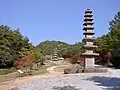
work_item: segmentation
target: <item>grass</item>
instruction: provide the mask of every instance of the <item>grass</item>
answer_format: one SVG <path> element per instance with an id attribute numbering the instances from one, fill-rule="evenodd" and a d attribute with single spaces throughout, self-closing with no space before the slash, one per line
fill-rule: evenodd
<path id="1" fill-rule="evenodd" d="M 12 73 L 4 75 L 0 75 L 0 82 L 3 82 L 16 79 L 17 77 L 18 79 L 18 74 L 19 73 L 15 72 L 13 73 Z"/>
<path id="2" fill-rule="evenodd" d="M 13 69 L 0 69 L 0 82 L 3 82 L 13 80 L 19 77 L 19 74 L 16 72 L 15 71 L 17 70 Z M 55 64 L 48 64 L 50 65 L 45 65 L 41 66 L 38 70 L 33 70 L 32 72 L 32 76 L 36 75 L 40 75 L 43 74 L 48 73 L 47 68 L 52 66 Z M 61 67 L 60 68 L 64 68 L 62 67 Z M 62 62 L 62 64 L 63 64 L 63 63 Z M 62 70 L 63 70 L 64 69 L 62 69 Z M 61 71 L 61 70 L 60 69 L 60 71 Z"/>
<path id="3" fill-rule="evenodd" d="M 3 82 L 13 80 L 19 77 L 19 75 L 16 71 L 15 73 L 15 70 L 11 69 L 1 69 L 0 72 L 0 83 Z M 35 70 L 32 72 L 32 76 L 37 75 L 39 75 L 47 73 L 47 70 L 46 69 L 51 66 L 44 66 L 46 65 L 42 66 L 37 70 Z"/>
<path id="4" fill-rule="evenodd" d="M 18 74 L 17 75 L 16 69 L 12 68 L 8 69 L 0 69 L 0 82 L 2 82 L 12 80 L 16 78 L 17 78 Z"/>
<path id="5" fill-rule="evenodd" d="M 0 69 L 0 75 L 4 75 L 17 71 L 13 68 L 9 69 Z"/>

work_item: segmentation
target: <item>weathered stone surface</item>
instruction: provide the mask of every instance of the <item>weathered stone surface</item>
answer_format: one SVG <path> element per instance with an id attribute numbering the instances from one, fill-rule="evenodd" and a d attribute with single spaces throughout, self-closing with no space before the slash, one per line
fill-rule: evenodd
<path id="1" fill-rule="evenodd" d="M 72 68 L 66 69 L 64 70 L 64 74 L 68 74 L 81 73 L 103 73 L 107 72 L 107 69 L 105 68 L 95 68 L 97 67 L 93 68 L 84 69 L 80 68 Z"/>
<path id="2" fill-rule="evenodd" d="M 85 70 L 92 71 L 94 71 L 94 65 L 95 61 L 94 63 L 94 58 L 85 58 Z"/>
<path id="3" fill-rule="evenodd" d="M 107 72 L 107 69 L 103 68 L 105 69 L 101 68 L 103 69 L 99 68 L 94 70 L 96 71 L 94 72 L 101 72 L 99 73 L 106 72 Z"/>
<path id="4" fill-rule="evenodd" d="M 69 68 L 71 69 L 66 69 L 64 70 L 64 74 L 68 74 L 77 73 L 77 69 L 75 68 Z"/>
<path id="5" fill-rule="evenodd" d="M 83 73 L 85 71 L 82 69 L 78 69 L 76 73 Z"/>
<path id="6" fill-rule="evenodd" d="M 66 69 L 64 70 L 64 74 L 68 74 L 79 73 L 83 73 L 83 69 L 79 67 L 75 67 L 77 68 L 72 68 Z"/>
<path id="7" fill-rule="evenodd" d="M 94 68 L 87 68 L 89 69 L 85 69 L 84 72 L 85 73 L 93 73 L 94 72 Z"/>

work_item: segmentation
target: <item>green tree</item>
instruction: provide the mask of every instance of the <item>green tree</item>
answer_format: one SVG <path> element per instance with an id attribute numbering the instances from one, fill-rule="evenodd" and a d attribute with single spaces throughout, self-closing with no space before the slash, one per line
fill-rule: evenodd
<path id="1" fill-rule="evenodd" d="M 16 30 L 12 29 L 9 27 L 5 25 L 6 26 L 2 25 L 0 27 L 0 65 L 2 66 L 11 67 L 13 66 L 15 61 L 17 61 L 15 60 L 23 55 L 21 54 L 25 54 L 23 52 L 29 51 L 33 48 L 32 44 L 29 43 L 29 39 L 26 37 L 22 36 L 20 32 L 19 33 L 19 29 Z"/>
<path id="2" fill-rule="evenodd" d="M 109 34 L 110 44 L 109 43 L 112 54 L 113 59 L 112 60 L 113 65 L 117 68 L 120 68 L 120 59 L 119 61 L 120 57 L 120 53 L 119 55 L 120 51 L 120 11 L 115 15 L 114 19 L 110 22 L 110 29 L 109 27 L 110 31 L 108 34 Z"/>
<path id="3" fill-rule="evenodd" d="M 109 34 L 104 35 L 101 37 L 97 38 L 97 42 L 98 48 L 97 50 L 100 54 L 100 59 L 102 63 L 107 63 L 107 60 L 105 59 L 108 59 L 108 52 L 111 52 L 112 54 L 111 58 L 112 57 L 111 63 L 112 61 L 113 66 L 117 68 L 120 68 L 120 59 L 119 61 L 120 57 L 120 53 L 119 55 L 120 51 L 120 36 L 119 38 L 120 34 L 120 10 L 115 16 L 113 20 L 109 22 L 111 23 L 109 23 L 110 25 L 110 29 L 109 27 L 110 32 L 107 33 Z"/>
<path id="4" fill-rule="evenodd" d="M 97 52 L 100 54 L 100 58 L 98 60 L 100 61 L 96 63 L 98 64 L 102 64 L 103 65 L 107 64 L 108 60 L 107 62 L 107 57 L 106 56 L 109 51 L 110 47 L 109 49 L 109 39 L 108 34 L 106 35 L 101 36 L 103 37 L 98 37 L 96 41 L 97 46 L 99 47 L 97 49 L 96 47 L 96 52 Z"/>

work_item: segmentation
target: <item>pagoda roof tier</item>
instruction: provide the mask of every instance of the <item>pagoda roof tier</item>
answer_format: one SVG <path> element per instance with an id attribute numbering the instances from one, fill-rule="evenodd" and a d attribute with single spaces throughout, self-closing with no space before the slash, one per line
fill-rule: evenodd
<path id="1" fill-rule="evenodd" d="M 86 26 L 84 25 L 93 25 L 95 23 L 91 22 L 86 22 L 82 25 Z"/>
<path id="2" fill-rule="evenodd" d="M 87 13 L 83 16 L 86 17 L 91 17 L 94 16 L 90 13 Z"/>
<path id="3" fill-rule="evenodd" d="M 84 41 L 91 41 L 91 42 L 95 41 L 95 38 L 94 37 L 92 38 L 85 37 L 83 40 Z"/>
<path id="4" fill-rule="evenodd" d="M 52 56 L 56 56 L 58 55 L 54 55 Z"/>
<path id="5" fill-rule="evenodd" d="M 84 26 L 83 30 L 91 30 L 92 29 L 93 31 L 94 27 L 92 26 Z"/>
<path id="6" fill-rule="evenodd" d="M 58 56 L 54 56 L 52 57 L 56 57 Z"/>
<path id="7" fill-rule="evenodd" d="M 53 61 L 58 61 L 58 59 L 53 59 Z"/>
<path id="8" fill-rule="evenodd" d="M 99 56 L 99 54 L 97 53 L 90 53 L 84 52 L 86 53 L 82 53 L 82 55 L 87 56 Z"/>
<path id="9" fill-rule="evenodd" d="M 86 17 L 85 16 L 84 21 L 92 21 L 94 19 L 91 17 Z"/>
<path id="10" fill-rule="evenodd" d="M 94 35 L 96 33 L 88 31 L 86 32 L 84 32 L 83 35 Z"/>
<path id="11" fill-rule="evenodd" d="M 53 52 L 55 54 L 58 52 Z"/>
<path id="12" fill-rule="evenodd" d="M 95 45 L 84 45 L 84 48 L 97 48 L 97 46 Z"/>
<path id="13" fill-rule="evenodd" d="M 84 12 L 87 13 L 91 13 L 93 12 L 89 9 L 88 9 Z"/>

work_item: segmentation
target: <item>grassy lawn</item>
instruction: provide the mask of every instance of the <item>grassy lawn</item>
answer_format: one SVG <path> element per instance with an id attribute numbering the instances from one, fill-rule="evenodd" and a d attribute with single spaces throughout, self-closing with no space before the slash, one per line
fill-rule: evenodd
<path id="1" fill-rule="evenodd" d="M 7 69 L 2 69 L 4 70 L 0 70 L 0 82 L 3 82 L 13 80 L 19 77 L 19 75 L 16 71 L 15 73 L 15 70 Z M 38 75 L 47 73 L 47 70 L 46 69 L 51 66 L 44 66 L 46 65 L 42 66 L 37 70 L 34 70 L 32 73 L 32 77 L 34 75 Z"/>
<path id="2" fill-rule="evenodd" d="M 0 75 L 0 82 L 3 82 L 16 79 L 17 77 L 18 79 L 18 74 L 19 73 L 15 72 L 13 73 L 12 73 L 4 75 Z"/>
<path id="3" fill-rule="evenodd" d="M 0 82 L 2 82 L 12 80 L 16 78 L 17 78 L 18 75 L 15 69 L 13 68 L 9 69 L 0 69 Z"/>
<path id="4" fill-rule="evenodd" d="M 0 69 L 0 75 L 5 75 L 16 71 L 17 70 L 10 68 L 12 69 Z"/>
<path id="5" fill-rule="evenodd" d="M 16 71 L 15 69 L 0 69 L 0 82 L 3 82 L 13 80 L 19 77 L 20 76 Z M 36 75 L 40 75 L 43 74 L 48 73 L 47 68 L 51 67 L 52 66 L 54 65 L 52 64 L 48 64 L 50 65 L 45 65 L 41 66 L 38 70 L 33 70 L 32 72 L 32 76 Z M 59 70 L 57 71 L 62 71 L 65 70 L 63 69 L 67 67 L 63 67 L 64 66 L 56 68 Z M 62 62 L 62 64 L 63 64 L 63 63 Z"/>

